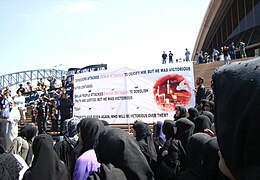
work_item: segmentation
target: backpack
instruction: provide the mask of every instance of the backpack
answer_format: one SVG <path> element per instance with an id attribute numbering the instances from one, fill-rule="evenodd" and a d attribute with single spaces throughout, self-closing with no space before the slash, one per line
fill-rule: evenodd
<path id="1" fill-rule="evenodd" d="M 175 139 L 171 139 L 167 141 L 165 147 L 164 147 L 168 152 L 168 154 L 163 157 L 162 157 L 161 161 L 159 165 L 159 169 L 160 171 L 161 177 L 166 178 L 173 178 L 177 176 L 182 169 L 183 160 L 186 155 L 184 148 L 183 148 L 180 140 Z"/>

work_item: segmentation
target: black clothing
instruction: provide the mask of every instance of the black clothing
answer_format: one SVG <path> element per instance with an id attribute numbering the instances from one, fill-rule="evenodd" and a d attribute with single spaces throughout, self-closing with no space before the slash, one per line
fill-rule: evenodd
<path id="1" fill-rule="evenodd" d="M 208 111 L 202 111 L 201 115 L 206 115 L 210 120 L 211 124 L 215 122 L 214 118 L 214 114 Z"/>
<path id="2" fill-rule="evenodd" d="M 79 124 L 80 132 L 83 143 L 83 147 L 82 151 L 80 155 L 87 151 L 88 150 L 93 149 L 95 144 L 98 142 L 99 135 L 105 131 L 105 128 L 103 124 L 99 119 L 91 118 L 85 118 L 84 120 L 83 118 Z"/>
<path id="3" fill-rule="evenodd" d="M 203 179 L 203 168 L 202 164 L 203 146 L 206 142 L 210 140 L 211 138 L 210 136 L 204 133 L 196 133 L 190 137 L 186 147 L 187 158 L 187 162 L 188 162 L 186 170 L 180 173 L 177 178 L 179 180 L 199 180 Z"/>
<path id="4" fill-rule="evenodd" d="M 0 154 L 0 179 L 3 180 L 18 180 L 19 178 L 19 173 L 22 168 L 21 166 L 22 166 L 16 159 L 13 154 L 9 153 L 2 153 L 4 154 Z"/>
<path id="5" fill-rule="evenodd" d="M 62 129 L 64 129 L 63 125 L 65 124 L 63 123 L 66 119 L 70 119 L 71 118 L 70 115 L 71 101 L 68 99 L 60 99 L 60 104 L 57 109 L 60 110 L 60 117 L 61 115 L 60 122 L 61 126 L 60 129 L 61 135 L 62 133 Z"/>
<path id="6" fill-rule="evenodd" d="M 135 122 L 133 126 L 134 131 L 135 129 L 136 135 L 136 139 L 138 143 L 141 150 L 147 159 L 147 160 L 149 164 L 153 161 L 151 160 L 157 161 L 157 155 L 153 140 L 152 135 L 151 129 L 148 127 L 150 126 L 143 122 Z"/>
<path id="7" fill-rule="evenodd" d="M 173 137 L 174 137 L 174 132 L 173 127 L 175 126 L 175 122 L 172 120 L 165 120 L 163 124 L 162 130 L 165 135 L 167 141 L 168 140 Z"/>
<path id="8" fill-rule="evenodd" d="M 70 179 L 72 179 L 74 170 L 74 168 L 77 158 L 77 154 L 74 150 L 74 146 L 75 146 L 74 142 L 71 142 L 69 138 L 65 136 L 64 135 L 64 140 L 56 143 L 54 146 L 54 150 L 59 158 L 59 159 L 63 161 L 66 167 L 70 177 Z"/>
<path id="9" fill-rule="evenodd" d="M 260 179 L 260 155 L 259 157 L 260 147 L 259 143 L 260 135 L 259 131 L 260 127 L 259 115 L 260 105 L 260 57 L 251 60 L 240 62 L 234 62 L 228 65 L 220 67 L 213 76 L 213 90 L 215 94 L 215 105 L 216 117 L 215 115 L 217 137 L 221 153 L 227 166 L 236 179 L 247 179 L 253 180 Z"/>
<path id="10" fill-rule="evenodd" d="M 219 149 L 217 141 L 217 138 L 215 137 L 210 140 L 203 145 L 203 154 L 202 158 L 203 162 L 203 168 L 204 180 L 227 180 L 230 178 L 225 177 L 220 170 L 218 165 L 219 163 L 219 158 L 218 153 Z"/>
<path id="11" fill-rule="evenodd" d="M 182 145 L 186 151 L 186 145 L 188 140 L 192 135 L 194 131 L 195 125 L 191 121 L 186 118 L 181 118 L 176 121 L 177 132 L 175 136 L 175 138 L 180 140 L 182 144 Z"/>
<path id="12" fill-rule="evenodd" d="M 204 97 L 205 95 L 205 91 L 206 91 L 204 86 L 202 83 L 199 87 L 198 85 L 196 96 L 195 101 L 197 105 L 199 104 L 201 99 L 206 98 Z"/>
<path id="13" fill-rule="evenodd" d="M 23 180 L 56 180 L 60 179 L 65 180 L 69 180 L 69 176 L 66 168 L 62 161 L 59 159 L 57 155 L 53 149 L 53 142 L 52 137 L 46 134 L 40 134 L 39 136 L 35 137 L 33 144 L 33 148 L 34 158 L 32 164 L 32 166 L 26 171 L 24 175 Z"/>
<path id="14" fill-rule="evenodd" d="M 188 111 L 189 115 L 188 119 L 193 122 L 195 118 L 199 116 L 199 111 L 195 108 L 189 108 Z"/>
<path id="15" fill-rule="evenodd" d="M 41 102 L 38 102 L 36 109 L 38 111 L 37 114 L 37 122 L 39 133 L 40 134 L 46 132 L 46 121 L 47 109 L 46 105 L 47 106 L 45 102 L 43 101 L 39 101 Z"/>
<path id="16" fill-rule="evenodd" d="M 213 123 L 211 123 L 209 118 L 205 115 L 199 115 L 198 117 L 194 119 L 193 123 L 195 124 L 194 134 L 199 132 L 204 133 L 204 129 L 211 129 L 211 124 Z"/>
<path id="17" fill-rule="evenodd" d="M 6 120 L 5 119 L 1 119 L 0 117 L 0 145 L 2 145 L 5 149 L 6 147 Z"/>
<path id="18" fill-rule="evenodd" d="M 101 164 L 100 168 L 98 172 L 94 172 L 86 179 L 89 180 L 127 180 L 127 179 L 124 173 L 121 169 L 117 168 L 116 168 L 111 164 L 107 164 L 101 163 Z"/>
<path id="19" fill-rule="evenodd" d="M 186 116 L 187 111 L 185 107 L 183 106 L 176 106 L 175 109 L 178 109 L 180 112 L 180 114 L 177 118 L 175 113 L 175 117 L 174 115 L 175 119 L 176 120 L 177 120 L 181 118 L 185 118 Z"/>
<path id="20" fill-rule="evenodd" d="M 150 168 L 147 162 L 145 157 L 141 151 L 135 139 L 126 132 L 121 129 L 111 128 L 107 128 L 106 131 L 99 136 L 99 141 L 95 149 L 99 162 L 104 163 L 112 163 L 115 167 L 119 168 L 123 171 L 125 175 L 128 180 L 149 180 L 153 179 L 153 173 Z"/>

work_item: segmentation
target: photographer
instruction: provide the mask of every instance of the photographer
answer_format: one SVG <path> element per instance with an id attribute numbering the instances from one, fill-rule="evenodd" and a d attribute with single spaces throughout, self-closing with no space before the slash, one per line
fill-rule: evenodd
<path id="1" fill-rule="evenodd" d="M 48 110 L 47 106 L 47 102 L 45 102 L 45 98 L 44 97 L 46 96 L 42 95 L 41 95 L 37 104 L 36 109 L 38 113 L 37 114 L 37 124 L 39 132 L 39 134 L 46 133 L 46 120 L 47 108 Z"/>

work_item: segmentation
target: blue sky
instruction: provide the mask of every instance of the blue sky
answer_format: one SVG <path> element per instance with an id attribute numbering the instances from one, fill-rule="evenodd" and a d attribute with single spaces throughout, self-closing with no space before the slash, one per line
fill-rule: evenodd
<path id="1" fill-rule="evenodd" d="M 173 58 L 184 58 L 185 47 L 192 51 L 205 13 L 210 0 L 97 0 L 0 0 L 0 75 L 29 70 L 42 69 L 52 69 L 54 66 L 63 64 L 57 68 L 65 70 L 71 67 L 82 67 L 93 64 L 106 63 L 109 69 L 128 66 L 135 68 L 161 64 L 161 55 L 164 50 L 168 53 L 170 49 L 173 53 Z"/>

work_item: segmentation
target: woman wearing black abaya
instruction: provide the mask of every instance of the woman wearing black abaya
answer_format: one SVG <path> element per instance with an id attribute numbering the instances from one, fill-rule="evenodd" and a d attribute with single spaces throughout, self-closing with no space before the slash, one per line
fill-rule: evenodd
<path id="1" fill-rule="evenodd" d="M 188 111 L 188 117 L 187 118 L 191 121 L 193 122 L 195 118 L 199 116 L 199 111 L 195 108 L 189 108 Z"/>
<path id="2" fill-rule="evenodd" d="M 181 118 L 185 118 L 187 115 L 187 111 L 185 107 L 183 106 L 177 106 L 176 105 L 175 110 L 176 111 L 174 116 L 175 120 L 174 118 L 175 121 Z"/>
<path id="3" fill-rule="evenodd" d="M 65 180 L 69 180 L 69 176 L 66 168 L 63 162 L 59 159 L 57 155 L 53 149 L 53 142 L 52 137 L 46 134 L 42 134 L 34 138 L 32 149 L 33 149 L 34 158 L 32 164 L 32 166 L 26 171 L 24 175 L 23 180 L 60 180 L 58 179 Z"/>
<path id="4" fill-rule="evenodd" d="M 195 126 L 193 122 L 192 122 L 186 118 L 181 118 L 177 120 L 175 125 L 177 129 L 177 132 L 175 134 L 175 138 L 180 140 L 182 144 L 182 145 L 186 151 L 186 146 L 187 142 L 190 137 L 191 136 L 193 135 Z"/>
<path id="5" fill-rule="evenodd" d="M 95 149 L 98 158 L 100 162 L 105 164 L 110 163 L 117 168 L 119 168 L 123 171 L 125 175 L 128 180 L 153 180 L 153 174 L 145 157 L 141 151 L 136 141 L 128 134 L 124 131 L 120 129 L 112 128 L 107 128 L 106 131 L 99 136 L 98 144 L 96 145 Z"/>
<path id="6" fill-rule="evenodd" d="M 146 123 L 139 121 L 140 122 L 135 122 L 133 126 L 134 132 L 134 136 L 135 136 L 141 150 L 145 156 L 149 164 L 151 164 L 152 161 L 157 161 L 157 155 L 155 147 L 153 141 L 151 129 L 149 127 Z"/>
<path id="7" fill-rule="evenodd" d="M 260 150 L 260 135 L 259 131 L 260 127 L 259 115 L 260 105 L 260 61 L 259 57 L 251 60 L 240 62 L 234 62 L 228 65 L 219 68 L 213 76 L 213 83 L 212 85 L 215 96 L 216 128 L 218 143 L 222 157 L 220 163 L 225 164 L 231 173 L 225 174 L 234 179 L 256 180 L 260 180 L 260 158 L 259 154 Z"/>
<path id="8" fill-rule="evenodd" d="M 83 145 L 82 151 L 81 151 L 80 155 L 87 151 L 88 150 L 93 149 L 95 144 L 98 142 L 99 135 L 105 131 L 105 128 L 103 123 L 99 119 L 93 118 L 85 118 L 84 120 L 83 118 L 79 124 L 79 127 L 80 135 L 82 139 Z"/>
<path id="9" fill-rule="evenodd" d="M 137 122 L 134 123 L 133 128 L 133 133 L 143 154 L 144 154 L 147 160 L 147 161 L 151 168 L 154 173 L 155 177 L 157 176 L 157 168 L 156 164 L 157 160 L 157 153 L 155 148 L 151 130 L 149 126 L 145 123 L 141 121 Z"/>
<path id="10" fill-rule="evenodd" d="M 203 145 L 203 154 L 202 158 L 203 162 L 203 168 L 204 180 L 228 180 L 228 178 L 223 175 L 220 170 L 218 166 L 219 162 L 219 158 L 218 153 L 219 149 L 216 136 L 215 137 L 211 139 Z"/>
<path id="11" fill-rule="evenodd" d="M 182 172 L 177 176 L 177 180 L 199 180 L 203 179 L 203 168 L 202 164 L 203 146 L 204 144 L 212 138 L 208 135 L 204 133 L 196 133 L 190 137 L 186 147 L 187 151 L 187 165 L 186 170 Z"/>
<path id="12" fill-rule="evenodd" d="M 211 124 L 213 123 L 211 123 L 209 118 L 207 116 L 203 115 L 199 115 L 198 117 L 194 119 L 193 123 L 195 124 L 194 134 L 200 132 L 204 133 L 204 130 L 207 129 L 211 129 Z"/>

